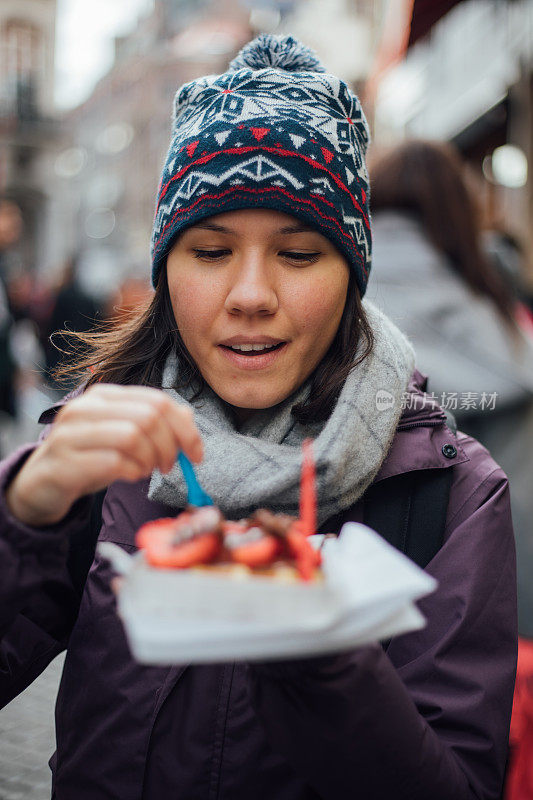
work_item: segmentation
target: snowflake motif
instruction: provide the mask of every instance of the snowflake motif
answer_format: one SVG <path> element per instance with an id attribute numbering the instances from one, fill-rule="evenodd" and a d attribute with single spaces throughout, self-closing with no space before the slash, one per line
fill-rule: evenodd
<path id="1" fill-rule="evenodd" d="M 350 147 L 365 150 L 368 142 L 368 130 L 359 101 L 349 90 L 343 82 L 325 74 L 315 73 L 294 75 L 289 85 L 286 77 L 275 70 L 262 70 L 260 79 L 252 72 L 233 72 L 233 79 L 226 74 L 218 77 L 209 76 L 187 85 L 177 95 L 175 114 L 175 131 L 183 138 L 198 135 L 216 120 L 235 123 L 261 118 L 268 118 L 270 123 L 288 119 L 300 121 L 303 125 L 322 134 L 335 149 L 339 148 L 344 151 Z M 232 94 L 222 93 L 231 89 Z"/>

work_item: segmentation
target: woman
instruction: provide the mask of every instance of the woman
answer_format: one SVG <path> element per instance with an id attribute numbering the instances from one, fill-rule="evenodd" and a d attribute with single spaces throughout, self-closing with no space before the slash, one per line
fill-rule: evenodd
<path id="1" fill-rule="evenodd" d="M 429 387 L 441 404 L 453 412 L 460 428 L 482 442 L 509 476 L 517 551 L 519 628 L 523 635 L 533 636 L 533 524 L 531 449 L 533 442 L 533 340 L 519 328 L 513 285 L 495 270 L 481 247 L 479 211 L 465 178 L 464 166 L 451 144 L 413 139 L 377 156 L 371 166 L 373 229 L 373 283 L 369 296 L 403 330 L 415 347 L 417 367 L 429 377 Z"/>
<path id="2" fill-rule="evenodd" d="M 18 454 L 3 465 L 2 556 L 9 569 L 2 584 L 4 700 L 29 683 L 62 648 L 68 647 L 57 707 L 57 751 L 53 761 L 55 798 L 66 798 L 319 798 L 497 798 L 505 760 L 515 660 L 514 559 L 506 478 L 484 449 L 467 436 L 453 437 L 437 404 L 425 398 L 410 345 L 393 325 L 370 305 L 362 304 L 371 258 L 364 156 L 368 134 L 359 102 L 342 81 L 326 73 L 309 51 L 291 38 L 261 37 L 243 50 L 226 73 L 189 83 L 177 94 L 173 137 L 160 184 L 153 239 L 154 300 L 144 314 L 117 333 L 97 338 L 88 388 L 44 416 L 54 422 L 40 446 Z M 364 519 L 363 499 L 369 486 L 420 469 L 453 470 L 445 542 L 428 569 L 440 582 L 440 590 L 420 604 L 429 621 L 425 630 L 393 639 L 386 653 L 378 644 L 335 656 L 289 662 L 148 668 L 132 662 L 115 609 L 109 565 L 96 556 L 79 601 L 72 542 L 83 540 L 93 492 L 107 486 L 100 537 L 132 551 L 135 531 L 144 521 L 176 512 L 184 504 L 184 486 L 173 463 L 180 447 L 196 462 L 203 487 L 232 519 L 260 506 L 297 512 L 300 444 L 308 434 L 315 438 L 321 526 L 338 532 L 344 521 Z M 378 390 L 388 391 L 393 401 L 382 411 L 375 402 Z"/>

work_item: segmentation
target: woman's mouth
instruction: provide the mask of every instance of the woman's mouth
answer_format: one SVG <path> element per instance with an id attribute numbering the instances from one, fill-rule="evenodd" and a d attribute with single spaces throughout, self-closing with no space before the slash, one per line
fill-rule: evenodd
<path id="1" fill-rule="evenodd" d="M 272 345 L 266 344 L 247 344 L 223 345 L 218 346 L 225 357 L 234 365 L 246 369 L 261 369 L 271 365 L 276 361 L 287 346 L 287 342 L 281 342 Z"/>

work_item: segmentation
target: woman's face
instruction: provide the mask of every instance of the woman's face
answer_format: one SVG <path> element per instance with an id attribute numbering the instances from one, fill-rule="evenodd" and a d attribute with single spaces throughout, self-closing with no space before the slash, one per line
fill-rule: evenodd
<path id="1" fill-rule="evenodd" d="M 344 309 L 349 279 L 349 268 L 346 261 L 328 239 L 295 218 L 280 212 L 262 209 L 246 209 L 217 215 L 201 221 L 184 231 L 170 252 L 167 261 L 168 286 L 175 318 L 183 341 L 205 380 L 218 396 L 235 408 L 238 419 L 243 420 L 255 409 L 269 408 L 283 401 L 307 379 L 326 353 L 335 335 Z"/>

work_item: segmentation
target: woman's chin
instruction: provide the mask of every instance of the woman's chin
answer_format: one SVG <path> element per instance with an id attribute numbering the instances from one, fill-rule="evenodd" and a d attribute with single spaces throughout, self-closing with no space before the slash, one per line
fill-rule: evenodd
<path id="1" fill-rule="evenodd" d="M 229 405 L 235 413 L 239 419 L 246 419 L 258 412 L 267 409 L 272 408 L 283 402 L 295 390 L 291 389 L 287 389 L 287 391 L 267 392 L 260 392 L 256 395 L 247 392 L 242 394 L 217 392 L 223 401 Z"/>
<path id="2" fill-rule="evenodd" d="M 288 397 L 288 394 L 278 395 L 271 397 L 264 395 L 259 398 L 254 399 L 247 396 L 243 398 L 233 397 L 230 399 L 223 398 L 227 404 L 236 410 L 241 411 L 244 413 L 251 413 L 274 407 Z"/>

